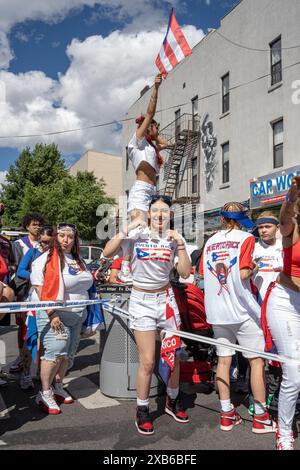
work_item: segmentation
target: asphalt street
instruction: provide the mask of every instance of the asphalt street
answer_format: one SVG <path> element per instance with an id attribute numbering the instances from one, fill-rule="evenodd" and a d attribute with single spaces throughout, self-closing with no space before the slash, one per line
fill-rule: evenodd
<path id="1" fill-rule="evenodd" d="M 275 434 L 258 436 L 251 432 L 251 419 L 247 411 L 247 398 L 245 394 L 234 394 L 234 400 L 244 421 L 231 432 L 222 432 L 219 428 L 219 410 L 218 397 L 214 391 L 208 394 L 198 386 L 181 385 L 190 418 L 189 424 L 180 424 L 164 413 L 164 398 L 161 396 L 151 399 L 151 407 L 156 433 L 152 436 L 140 436 L 134 427 L 135 400 L 118 400 L 110 399 L 102 395 L 99 390 L 99 339 L 93 338 L 81 340 L 78 355 L 71 370 L 66 378 L 69 389 L 77 400 L 72 405 L 62 405 L 62 414 L 54 416 L 47 416 L 35 405 L 35 396 L 41 384 L 36 379 L 34 391 L 22 391 L 18 385 L 19 374 L 11 374 L 9 385 L 0 389 L 3 401 L 0 422 L 0 450 L 47 449 L 135 450 L 141 449 L 150 450 L 226 450 L 273 450 L 275 446 Z M 8 364 L 14 360 L 17 354 L 16 337 L 16 326 L 1 327 L 0 340 L 5 342 L 7 362 L 3 369 L 8 369 Z M 296 437 L 295 448 L 300 450 L 300 439 Z"/>

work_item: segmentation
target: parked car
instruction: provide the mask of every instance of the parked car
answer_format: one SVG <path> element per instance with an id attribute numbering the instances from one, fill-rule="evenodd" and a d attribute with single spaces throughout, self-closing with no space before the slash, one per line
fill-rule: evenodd
<path id="1" fill-rule="evenodd" d="M 84 260 L 86 264 L 90 264 L 94 261 L 99 260 L 101 255 L 103 251 L 103 249 L 97 246 L 87 245 L 81 245 L 80 248 L 80 253 Z"/>

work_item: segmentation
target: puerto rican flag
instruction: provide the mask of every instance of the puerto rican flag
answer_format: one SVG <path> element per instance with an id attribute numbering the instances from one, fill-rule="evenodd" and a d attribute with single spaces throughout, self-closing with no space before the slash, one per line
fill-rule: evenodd
<path id="1" fill-rule="evenodd" d="M 172 8 L 169 21 L 167 32 L 165 37 L 160 51 L 157 57 L 155 62 L 164 79 L 168 76 L 167 75 L 179 62 L 192 53 L 192 51 L 175 17 L 173 8 Z"/>
<path id="2" fill-rule="evenodd" d="M 144 247 L 146 248 L 136 248 L 137 259 L 141 261 L 155 260 L 168 262 L 171 258 L 171 250 L 166 248 L 149 248 L 151 249 Z"/>
<path id="3" fill-rule="evenodd" d="M 212 255 L 212 261 L 214 262 L 219 261 L 217 262 L 226 260 L 229 256 L 229 252 L 227 251 L 219 251 L 217 252 L 213 252 Z"/>

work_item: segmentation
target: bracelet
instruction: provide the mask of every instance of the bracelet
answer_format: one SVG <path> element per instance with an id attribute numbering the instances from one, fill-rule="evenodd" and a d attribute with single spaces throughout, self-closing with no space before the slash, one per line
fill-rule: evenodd
<path id="1" fill-rule="evenodd" d="M 185 246 L 177 248 L 177 251 L 184 250 L 186 250 Z"/>
<path id="2" fill-rule="evenodd" d="M 177 243 L 177 247 L 185 247 L 185 244 L 183 243 Z"/>
<path id="3" fill-rule="evenodd" d="M 49 315 L 47 312 L 47 314 L 49 318 L 50 319 L 52 315 L 56 314 L 56 311 L 51 312 Z"/>

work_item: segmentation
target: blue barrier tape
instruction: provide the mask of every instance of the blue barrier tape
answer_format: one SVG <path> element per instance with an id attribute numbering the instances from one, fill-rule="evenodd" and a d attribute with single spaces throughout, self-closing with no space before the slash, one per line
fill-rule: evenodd
<path id="1" fill-rule="evenodd" d="M 95 300 L 61 301 L 52 301 L 42 302 L 44 301 L 36 302 L 22 302 L 0 303 L 0 313 L 12 313 L 25 312 L 31 310 L 46 310 L 50 308 L 61 309 L 66 309 L 75 307 L 80 306 L 85 306 L 99 304 L 106 304 L 111 300 L 107 299 L 95 299 Z"/>

